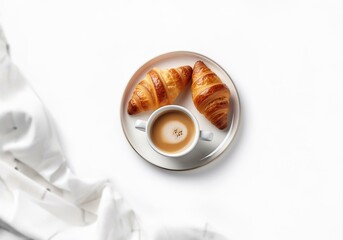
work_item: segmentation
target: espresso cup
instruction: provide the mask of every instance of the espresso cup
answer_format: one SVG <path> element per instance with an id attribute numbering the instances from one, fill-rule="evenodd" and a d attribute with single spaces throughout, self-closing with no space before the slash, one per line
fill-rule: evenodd
<path id="1" fill-rule="evenodd" d="M 146 132 L 147 140 L 150 146 L 158 153 L 167 157 L 180 157 L 192 151 L 197 144 L 199 140 L 210 141 L 213 139 L 213 132 L 205 131 L 200 130 L 198 122 L 194 115 L 186 108 L 178 105 L 167 105 L 156 110 L 152 113 L 147 121 L 137 120 L 135 124 L 136 129 Z"/>

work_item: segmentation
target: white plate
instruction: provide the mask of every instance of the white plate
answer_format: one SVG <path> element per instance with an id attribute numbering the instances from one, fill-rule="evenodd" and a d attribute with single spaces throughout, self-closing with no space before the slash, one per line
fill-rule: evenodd
<path id="1" fill-rule="evenodd" d="M 230 144 L 233 140 L 237 132 L 240 119 L 240 103 L 238 93 L 234 84 L 230 77 L 223 68 L 222 68 L 215 62 L 207 57 L 196 53 L 184 51 L 177 51 L 168 53 L 155 57 L 146 63 L 136 71 L 130 80 L 126 88 L 122 98 L 120 114 L 121 114 L 121 122 L 124 133 L 128 141 L 134 150 L 145 160 L 159 167 L 170 170 L 187 170 L 196 168 L 206 164 L 217 158 Z M 201 60 L 214 72 L 215 72 L 228 87 L 231 93 L 230 102 L 230 110 L 228 127 L 223 130 L 219 130 L 214 126 L 201 114 L 196 109 L 192 101 L 190 83 L 180 96 L 179 96 L 174 104 L 182 105 L 190 110 L 198 120 L 201 130 L 213 131 L 214 135 L 213 141 L 209 142 L 200 141 L 192 152 L 184 156 L 177 158 L 171 158 L 165 157 L 155 152 L 148 143 L 145 133 L 134 128 L 136 119 L 147 120 L 152 112 L 147 112 L 134 115 L 127 114 L 127 106 L 135 86 L 143 79 L 148 71 L 154 67 L 165 68 L 173 68 L 184 65 L 189 65 L 193 68 L 195 61 Z"/>

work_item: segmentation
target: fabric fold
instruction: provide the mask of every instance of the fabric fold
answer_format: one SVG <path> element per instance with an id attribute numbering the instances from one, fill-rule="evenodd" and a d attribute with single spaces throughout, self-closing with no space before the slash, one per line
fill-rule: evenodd
<path id="1" fill-rule="evenodd" d="M 29 238 L 38 239 L 134 239 L 134 232 L 136 219 L 134 214 L 124 203 L 121 198 L 115 199 L 111 184 L 106 180 L 94 181 L 81 179 L 75 176 L 69 169 L 63 152 L 55 133 L 53 125 L 42 103 L 18 69 L 11 61 L 8 50 L 8 45 L 3 33 L 0 28 L 0 166 L 0 219 L 18 232 Z M 6 162 L 11 162 L 16 166 L 12 169 L 3 159 L 11 159 Z"/>

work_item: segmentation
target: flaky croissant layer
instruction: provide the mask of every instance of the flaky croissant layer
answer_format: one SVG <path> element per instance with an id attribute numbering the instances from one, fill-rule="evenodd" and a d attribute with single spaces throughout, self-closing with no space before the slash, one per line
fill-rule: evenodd
<path id="1" fill-rule="evenodd" d="M 197 61 L 193 67 L 192 80 L 192 97 L 194 104 L 200 113 L 204 115 L 207 119 L 219 129 L 223 129 L 227 127 L 228 123 L 228 116 L 230 108 L 229 104 L 230 94 L 229 88 L 222 82 L 218 76 L 201 61 Z"/>
<path id="2" fill-rule="evenodd" d="M 160 107 L 165 105 L 172 104 L 179 95 L 185 88 L 191 79 L 192 73 L 192 68 L 189 66 L 181 66 L 181 67 L 162 70 L 158 68 L 154 68 L 148 72 L 143 80 L 138 83 L 129 101 L 127 110 L 130 115 L 136 114 L 147 111 L 156 109 Z"/>

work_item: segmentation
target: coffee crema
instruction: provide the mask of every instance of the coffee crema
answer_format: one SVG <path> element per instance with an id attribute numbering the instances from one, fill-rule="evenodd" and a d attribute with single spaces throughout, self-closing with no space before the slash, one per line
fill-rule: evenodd
<path id="1" fill-rule="evenodd" d="M 172 110 L 164 113 L 156 119 L 152 125 L 151 132 L 151 139 L 154 145 L 162 151 L 169 153 L 176 153 L 181 152 L 189 147 L 193 143 L 195 135 L 195 127 L 193 122 L 191 118 L 185 113 L 180 111 L 176 111 Z"/>

